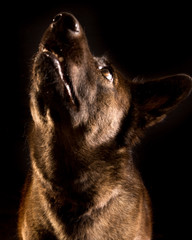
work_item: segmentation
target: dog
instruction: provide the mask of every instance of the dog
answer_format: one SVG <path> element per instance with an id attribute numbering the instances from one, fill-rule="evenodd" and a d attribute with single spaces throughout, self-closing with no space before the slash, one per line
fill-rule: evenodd
<path id="1" fill-rule="evenodd" d="M 85 34 L 79 22 L 72 14 L 63 12 L 55 17 L 43 35 L 33 63 L 30 93 L 30 107 L 32 119 L 29 134 L 29 143 L 31 166 L 24 188 L 19 213 L 18 227 L 19 239 L 24 240 L 152 240 L 152 213 L 150 199 L 146 189 L 132 157 L 132 149 L 142 138 L 146 129 L 160 122 L 166 117 L 167 113 L 173 109 L 190 94 L 192 87 L 192 80 L 190 76 L 183 74 L 178 74 L 147 81 L 136 79 L 129 79 L 121 74 L 106 57 L 95 57 L 91 54 Z"/>

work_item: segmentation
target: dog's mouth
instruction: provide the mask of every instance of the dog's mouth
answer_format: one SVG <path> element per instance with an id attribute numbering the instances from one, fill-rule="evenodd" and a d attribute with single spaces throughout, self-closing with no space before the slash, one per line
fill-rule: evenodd
<path id="1" fill-rule="evenodd" d="M 66 100 L 73 106 L 76 107 L 78 106 L 78 101 L 74 91 L 72 81 L 68 72 L 68 67 L 64 60 L 64 59 L 65 58 L 58 54 L 53 51 L 51 51 L 44 47 L 41 54 L 44 55 L 45 59 L 47 59 L 48 62 L 51 62 L 52 68 L 53 68 L 57 75 L 57 79 L 52 79 L 46 84 L 49 85 L 58 84 L 59 91 L 64 95 Z M 50 69 L 47 69 L 47 71 L 50 71 Z"/>
<path id="2" fill-rule="evenodd" d="M 80 44 L 83 32 L 78 21 L 72 14 L 63 12 L 57 15 L 56 16 L 45 32 L 42 38 L 39 48 L 39 53 L 37 56 L 36 61 L 37 71 L 40 67 L 40 74 L 43 79 L 43 83 L 45 84 L 45 87 L 49 87 L 55 84 L 55 87 L 60 93 L 64 99 L 65 102 L 70 103 L 70 106 L 74 106 L 78 107 L 78 96 L 74 82 L 74 73 L 72 70 L 71 60 L 72 56 L 75 56 L 74 52 L 78 52 L 80 50 L 75 48 Z"/>

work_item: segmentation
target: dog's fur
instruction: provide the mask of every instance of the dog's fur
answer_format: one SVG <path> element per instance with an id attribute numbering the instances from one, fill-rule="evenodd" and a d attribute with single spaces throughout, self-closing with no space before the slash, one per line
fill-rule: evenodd
<path id="1" fill-rule="evenodd" d="M 34 59 L 30 97 L 30 106 L 32 118 L 31 128 L 29 136 L 29 143 L 31 163 L 31 171 L 28 176 L 25 186 L 19 214 L 19 237 L 23 240 L 49 240 L 53 239 L 64 240 L 150 240 L 152 236 L 152 225 L 150 201 L 145 187 L 132 159 L 132 149 L 143 135 L 145 129 L 163 120 L 168 112 L 189 95 L 192 87 L 192 82 L 189 76 L 182 74 L 167 77 L 151 81 L 130 80 L 124 77 L 110 64 L 106 58 L 94 58 L 90 52 L 85 35 L 79 23 L 73 15 L 66 13 L 62 13 L 57 16 L 45 32 L 41 41 L 37 55 Z"/>

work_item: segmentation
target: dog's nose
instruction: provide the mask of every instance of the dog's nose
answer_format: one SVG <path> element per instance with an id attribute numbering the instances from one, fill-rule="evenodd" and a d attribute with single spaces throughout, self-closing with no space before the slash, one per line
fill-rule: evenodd
<path id="1" fill-rule="evenodd" d="M 64 12 L 62 13 L 60 13 L 55 16 L 53 20 L 53 26 L 57 26 L 57 30 L 63 31 L 65 30 L 69 30 L 75 33 L 79 33 L 80 31 L 80 27 L 79 23 L 75 17 L 72 14 Z"/>

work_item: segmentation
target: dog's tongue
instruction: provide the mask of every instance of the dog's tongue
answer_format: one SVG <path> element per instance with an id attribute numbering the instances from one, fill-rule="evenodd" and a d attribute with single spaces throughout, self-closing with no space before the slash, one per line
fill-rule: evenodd
<path id="1" fill-rule="evenodd" d="M 44 53 L 47 57 L 52 59 L 53 64 L 59 75 L 60 79 L 63 83 L 67 92 L 68 96 L 69 96 L 72 103 L 75 104 L 72 94 L 71 89 L 69 85 L 65 79 L 65 78 L 62 71 L 60 63 L 57 57 L 55 57 L 55 55 L 48 51 L 44 51 Z"/>

